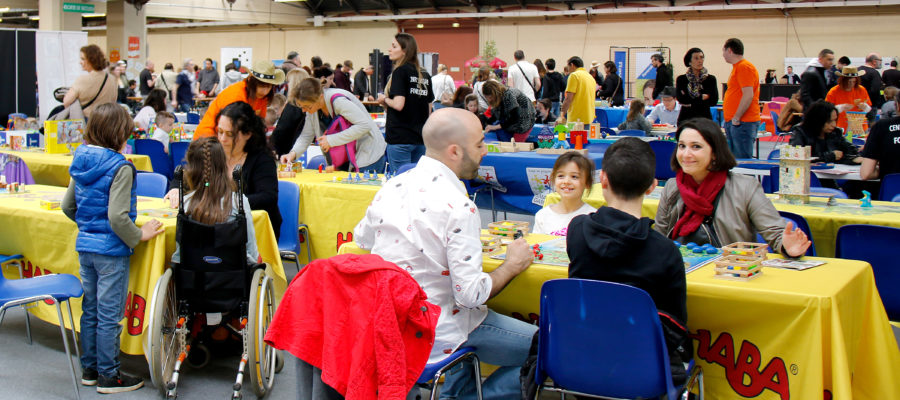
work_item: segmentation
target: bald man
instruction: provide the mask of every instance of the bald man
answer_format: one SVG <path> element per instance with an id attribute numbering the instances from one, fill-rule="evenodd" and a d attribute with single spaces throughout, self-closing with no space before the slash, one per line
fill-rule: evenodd
<path id="1" fill-rule="evenodd" d="M 148 95 L 150 91 L 155 87 L 156 78 L 153 74 L 155 71 L 155 66 L 153 62 L 148 59 L 145 64 L 145 68 L 140 72 L 139 77 L 139 88 L 141 96 L 144 97 Z"/>
<path id="2" fill-rule="evenodd" d="M 858 68 L 866 73 L 859 78 L 859 84 L 866 89 L 873 106 L 866 116 L 871 127 L 874 123 L 877 110 L 881 108 L 885 102 L 884 96 L 881 93 L 883 86 L 880 69 L 882 68 L 882 57 L 877 53 L 869 53 L 865 60 L 865 65 Z"/>
<path id="3" fill-rule="evenodd" d="M 486 150 L 480 122 L 474 114 L 461 109 L 444 108 L 434 112 L 425 123 L 422 134 L 427 151 L 414 168 L 388 181 L 376 195 L 365 216 L 355 228 L 354 235 L 357 244 L 408 271 L 426 292 L 429 301 L 441 307 L 434 343 L 428 362 L 438 362 L 462 346 L 475 346 L 480 360 L 500 367 L 483 385 L 484 398 L 520 398 L 519 369 L 526 359 L 536 326 L 489 311 L 484 304 L 531 264 L 533 255 L 523 238 L 508 245 L 506 261 L 490 273 L 483 272 L 480 236 L 481 222 L 477 207 L 469 198 L 461 180 L 474 178 Z M 474 398 L 474 372 L 468 364 L 449 373 L 441 392 L 443 397 L 462 399 Z"/>

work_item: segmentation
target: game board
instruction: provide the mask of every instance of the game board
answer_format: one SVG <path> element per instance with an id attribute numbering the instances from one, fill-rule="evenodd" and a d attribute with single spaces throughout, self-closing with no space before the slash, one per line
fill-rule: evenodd
<path id="1" fill-rule="evenodd" d="M 536 263 L 564 267 L 569 267 L 570 261 L 566 249 L 566 238 L 558 238 L 539 244 L 540 253 L 544 257 L 535 260 Z M 490 256 L 494 259 L 505 260 L 505 253 Z"/>
<path id="2" fill-rule="evenodd" d="M 332 182 L 345 184 L 364 185 L 382 186 L 384 182 L 385 182 L 393 176 L 389 175 L 378 175 L 377 173 L 371 174 L 365 172 L 364 174 L 354 173 L 350 173 L 345 177 L 333 177 Z"/>
<path id="3" fill-rule="evenodd" d="M 697 246 L 694 242 L 684 245 L 676 241 L 674 242 L 678 247 L 684 263 L 686 273 L 689 273 L 721 257 L 721 251 L 711 246 Z M 699 248 L 701 252 L 695 252 L 694 248 Z"/>
<path id="4" fill-rule="evenodd" d="M 178 214 L 178 210 L 169 208 L 159 208 L 157 209 L 150 209 L 138 210 L 137 213 L 138 215 L 147 216 L 154 218 L 176 218 Z"/>

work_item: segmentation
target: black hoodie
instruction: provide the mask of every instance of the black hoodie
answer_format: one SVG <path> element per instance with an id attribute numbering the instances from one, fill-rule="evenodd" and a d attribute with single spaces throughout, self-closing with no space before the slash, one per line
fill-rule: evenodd
<path id="1" fill-rule="evenodd" d="M 567 252 L 570 258 L 569 277 L 622 283 L 642 289 L 650 295 L 657 308 L 687 323 L 685 270 L 680 252 L 671 241 L 651 228 L 653 221 L 645 217 L 640 219 L 613 208 L 604 206 L 592 213 L 575 217 L 569 224 L 567 238 Z"/>

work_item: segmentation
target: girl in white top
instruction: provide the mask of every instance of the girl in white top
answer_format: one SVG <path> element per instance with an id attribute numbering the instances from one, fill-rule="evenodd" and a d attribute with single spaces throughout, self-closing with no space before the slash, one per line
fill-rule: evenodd
<path id="1" fill-rule="evenodd" d="M 554 189 L 561 197 L 560 202 L 543 208 L 536 213 L 533 233 L 550 234 L 560 236 L 566 236 L 568 225 L 575 216 L 592 213 L 597 210 L 581 200 L 586 188 L 589 191 L 592 185 L 594 165 L 593 161 L 579 152 L 567 152 L 560 156 L 555 163 L 551 173 Z"/>

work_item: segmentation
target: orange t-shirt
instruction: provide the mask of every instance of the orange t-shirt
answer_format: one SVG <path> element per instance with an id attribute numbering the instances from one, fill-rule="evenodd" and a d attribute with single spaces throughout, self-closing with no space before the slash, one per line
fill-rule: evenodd
<path id="1" fill-rule="evenodd" d="M 856 101 L 858 100 L 871 106 L 872 104 L 865 88 L 861 86 L 857 85 L 854 89 L 848 92 L 840 88 L 840 86 L 836 86 L 829 90 L 825 100 L 835 105 L 836 106 L 842 104 L 850 104 L 855 105 L 853 108 L 846 111 L 862 112 L 863 110 L 856 105 Z M 846 112 L 841 112 L 838 116 L 837 126 L 846 131 L 848 125 Z"/>
<path id="2" fill-rule="evenodd" d="M 753 87 L 753 96 L 750 105 L 744 114 L 740 117 L 740 121 L 745 122 L 756 122 L 760 121 L 759 95 L 759 75 L 754 65 L 745 59 L 744 59 L 733 65 L 732 71 L 727 82 L 727 89 L 723 98 L 723 108 L 724 118 L 726 122 L 730 122 L 734 117 L 742 97 L 742 87 Z"/>
<path id="3" fill-rule="evenodd" d="M 242 80 L 229 86 L 220 93 L 210 104 L 202 119 L 195 130 L 193 138 L 195 140 L 204 137 L 216 136 L 216 117 L 220 111 L 230 104 L 235 102 L 242 101 L 251 105 L 257 115 L 261 118 L 265 119 L 268 103 L 267 98 L 249 100 L 246 93 L 246 81 Z"/>

